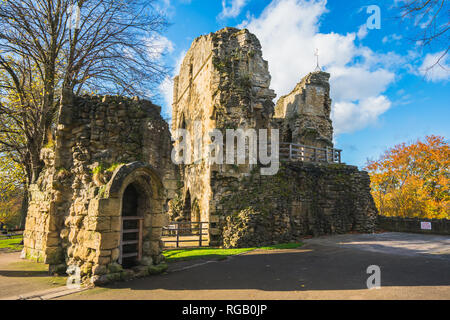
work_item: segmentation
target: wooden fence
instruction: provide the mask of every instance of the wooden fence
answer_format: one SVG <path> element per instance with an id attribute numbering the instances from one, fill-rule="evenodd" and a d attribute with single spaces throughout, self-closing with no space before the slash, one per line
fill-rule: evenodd
<path id="1" fill-rule="evenodd" d="M 162 234 L 162 240 L 166 247 L 172 247 L 167 244 L 174 244 L 177 249 L 187 243 L 189 247 L 199 247 L 208 246 L 208 241 L 203 236 L 208 237 L 209 222 L 172 222 L 167 226 L 163 227 Z"/>
<path id="2" fill-rule="evenodd" d="M 280 143 L 280 160 L 289 161 L 314 162 L 339 163 L 341 163 L 341 154 L 342 150 L 331 148 L 321 148 L 291 143 Z"/>

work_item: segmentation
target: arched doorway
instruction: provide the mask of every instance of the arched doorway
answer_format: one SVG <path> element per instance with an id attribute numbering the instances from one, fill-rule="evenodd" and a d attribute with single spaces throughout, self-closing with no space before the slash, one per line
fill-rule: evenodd
<path id="1" fill-rule="evenodd" d="M 198 202 L 197 199 L 194 199 L 191 210 L 190 216 L 192 231 L 193 234 L 199 234 L 199 230 L 200 224 L 199 225 L 200 219 L 200 207 Z"/>
<path id="2" fill-rule="evenodd" d="M 190 221 L 191 217 L 191 198 L 189 190 L 186 193 L 183 209 L 183 220 L 186 221 Z"/>
<path id="3" fill-rule="evenodd" d="M 122 203 L 122 222 L 120 248 L 120 254 L 119 263 L 125 268 L 129 268 L 138 264 L 142 257 L 142 248 L 143 228 L 144 214 L 149 208 L 148 200 L 145 194 L 142 190 L 138 190 L 139 186 L 131 182 L 126 188 L 123 194 Z"/>
<path id="4" fill-rule="evenodd" d="M 286 130 L 284 138 L 284 142 L 288 143 L 292 143 L 293 141 L 293 134 L 292 130 L 288 127 Z"/>
<path id="5" fill-rule="evenodd" d="M 191 232 L 190 219 L 191 221 L 191 207 L 192 203 L 191 202 L 191 198 L 189 190 L 188 189 L 185 196 L 183 208 L 182 215 L 179 221 L 179 229 L 180 229 L 179 233 L 182 235 L 190 234 Z"/>

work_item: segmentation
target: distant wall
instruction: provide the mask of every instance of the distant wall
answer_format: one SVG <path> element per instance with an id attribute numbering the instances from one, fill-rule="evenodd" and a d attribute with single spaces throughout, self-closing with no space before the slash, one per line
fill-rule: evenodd
<path id="1" fill-rule="evenodd" d="M 410 218 L 394 217 L 378 216 L 377 221 L 377 226 L 379 230 L 398 232 L 424 233 L 433 234 L 441 234 L 450 235 L 450 220 L 444 219 L 430 219 Z M 421 230 L 421 222 L 431 222 L 432 230 Z"/>

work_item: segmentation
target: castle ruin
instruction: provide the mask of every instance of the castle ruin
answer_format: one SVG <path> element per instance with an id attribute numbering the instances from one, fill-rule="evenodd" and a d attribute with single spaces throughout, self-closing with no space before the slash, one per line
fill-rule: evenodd
<path id="1" fill-rule="evenodd" d="M 277 175 L 260 175 L 258 168 L 262 165 L 209 164 L 207 159 L 179 167 L 183 186 L 179 192 L 178 209 L 172 218 L 194 222 L 204 221 L 209 223 L 209 245 L 224 245 L 228 247 L 262 245 L 276 242 L 298 240 L 305 235 L 316 235 L 354 231 L 370 232 L 374 230 L 376 211 L 370 192 L 370 180 L 367 173 L 340 163 L 340 150 L 333 149 L 329 73 L 319 71 L 311 73 L 301 80 L 290 94 L 280 98 L 275 106 L 272 102 L 276 95 L 270 88 L 270 76 L 267 62 L 263 59 L 260 41 L 246 29 L 226 28 L 217 32 L 195 39 L 182 63 L 179 76 L 175 77 L 172 130 L 186 129 L 194 136 L 199 127 L 194 124 L 200 121 L 202 133 L 218 128 L 226 136 L 226 129 L 278 129 L 280 133 L 280 156 L 286 156 Z M 204 144 L 212 143 L 205 134 L 201 136 L 206 136 Z"/>
<path id="2" fill-rule="evenodd" d="M 43 149 L 41 156 L 46 165 L 37 183 L 30 187 L 30 203 L 24 236 L 23 257 L 50 264 L 52 271 L 75 265 L 80 268 L 82 278 L 95 284 L 145 275 L 162 263 L 161 229 L 172 221 L 204 222 L 208 224 L 209 246 L 242 247 L 296 241 L 307 235 L 342 233 L 351 231 L 374 232 L 376 210 L 370 191 L 370 180 L 367 173 L 340 162 L 340 150 L 333 149 L 329 73 L 319 71 L 311 73 L 301 80 L 291 93 L 281 98 L 274 104 L 275 93 L 270 88 L 268 62 L 264 60 L 259 40 L 246 29 L 226 28 L 194 40 L 182 63 L 179 75 L 174 80 L 172 130 L 185 129 L 193 137 L 200 131 L 204 147 L 211 143 L 210 131 L 217 128 L 225 137 L 227 129 L 268 129 L 270 135 L 278 129 L 280 133 L 280 167 L 276 175 L 262 175 L 259 169 L 265 166 L 261 163 L 229 164 L 211 163 L 200 156 L 191 163 L 175 165 L 171 158 L 173 144 L 167 123 L 160 117 L 160 108 L 145 100 L 108 96 L 74 96 L 62 102 L 55 134 L 55 144 Z"/>

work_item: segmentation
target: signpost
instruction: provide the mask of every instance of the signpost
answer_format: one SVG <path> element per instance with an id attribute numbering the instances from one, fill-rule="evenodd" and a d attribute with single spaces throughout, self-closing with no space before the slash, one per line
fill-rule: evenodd
<path id="1" fill-rule="evenodd" d="M 432 230 L 432 227 L 431 222 L 421 222 L 421 229 L 424 230 Z"/>

